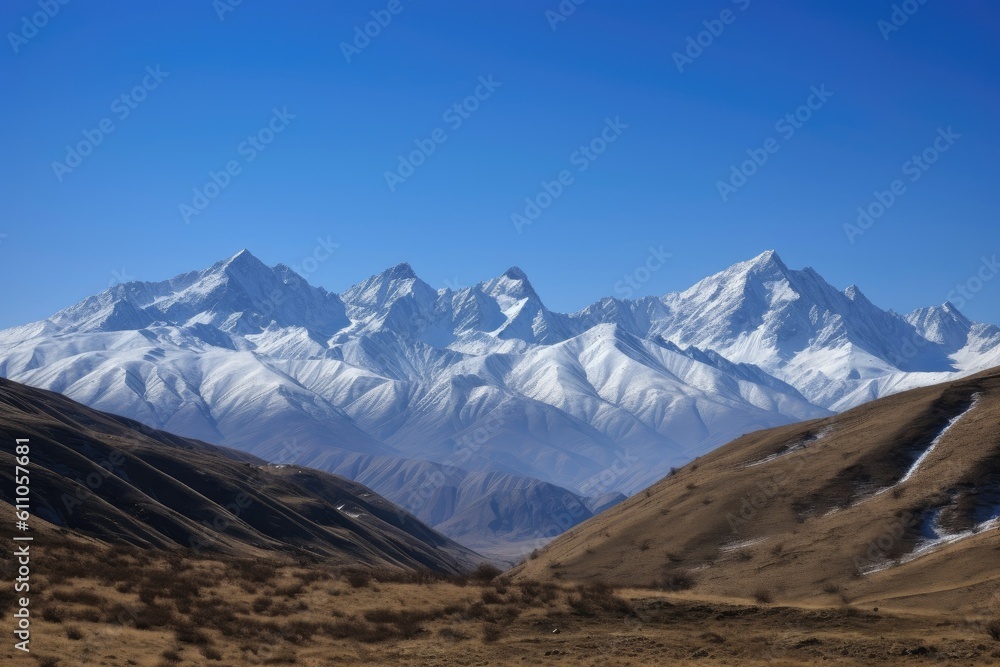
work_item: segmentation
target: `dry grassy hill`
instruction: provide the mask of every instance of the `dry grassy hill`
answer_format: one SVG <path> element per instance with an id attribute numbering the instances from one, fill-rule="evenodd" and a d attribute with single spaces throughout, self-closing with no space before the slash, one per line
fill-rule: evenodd
<path id="1" fill-rule="evenodd" d="M 738 599 L 810 605 L 850 604 L 915 611 L 958 612 L 982 619 L 1000 613 L 1000 409 L 1000 371 L 995 369 L 961 381 L 915 390 L 876 401 L 835 417 L 749 434 L 686 466 L 645 491 L 564 534 L 513 572 L 523 580 L 603 581 L 620 586 L 651 585 L 704 599 Z"/>
<path id="2" fill-rule="evenodd" d="M 920 518 L 941 507 L 936 526 L 957 533 L 989 521 L 996 495 L 998 375 L 903 395 L 837 418 L 748 436 L 591 522 L 511 574 L 482 566 L 471 575 L 453 575 L 477 557 L 443 538 L 355 483 L 308 469 L 268 466 L 244 455 L 143 428 L 137 424 L 84 408 L 56 395 L 0 381 L 0 515 L 11 515 L 10 444 L 16 436 L 31 438 L 34 521 L 30 602 L 33 653 L 28 658 L 9 643 L 0 648 L 0 664 L 26 661 L 46 667 L 201 667 L 205 665 L 519 665 L 540 663 L 571 666 L 748 665 L 996 664 L 1000 659 L 1000 616 L 991 596 L 997 572 L 996 530 L 985 529 L 906 563 L 921 539 L 906 520 L 884 545 L 877 538 L 909 513 Z M 12 630 L 17 596 L 10 585 L 0 588 L 0 614 Z M 964 415 L 904 482 L 903 478 L 947 423 Z M 11 582 L 18 566 L 10 550 L 0 551 L 0 579 Z M 250 498 L 245 507 L 232 508 L 233 498 Z M 862 551 L 873 542 L 882 552 Z"/>
<path id="3" fill-rule="evenodd" d="M 4 516 L 13 516 L 14 438 L 29 438 L 32 526 L 39 540 L 58 535 L 157 549 L 215 553 L 241 558 L 286 557 L 320 559 L 327 564 L 397 567 L 455 573 L 475 567 L 483 558 L 432 530 L 360 484 L 319 471 L 286 466 L 271 466 L 255 457 L 147 428 L 133 421 L 92 410 L 59 395 L 0 379 L 0 507 Z"/>

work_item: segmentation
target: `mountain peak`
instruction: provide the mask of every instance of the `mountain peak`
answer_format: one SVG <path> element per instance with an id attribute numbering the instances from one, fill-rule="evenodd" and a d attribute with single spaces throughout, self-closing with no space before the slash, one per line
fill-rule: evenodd
<path id="1" fill-rule="evenodd" d="M 917 309 L 904 318 L 912 325 L 920 335 L 932 342 L 944 345 L 951 351 L 955 351 L 966 344 L 973 323 L 950 302 L 946 302 L 942 305 Z"/>
<path id="2" fill-rule="evenodd" d="M 525 272 L 518 267 L 513 266 L 496 278 L 482 283 L 484 292 L 495 298 L 500 297 L 518 299 L 539 299 Z"/>
<path id="3" fill-rule="evenodd" d="M 775 250 L 768 250 L 755 257 L 736 266 L 742 266 L 748 269 L 758 271 L 762 270 L 777 269 L 784 273 L 788 271 L 788 267 L 783 261 Z"/>
<path id="4" fill-rule="evenodd" d="M 247 249 L 245 247 L 222 263 L 226 265 L 254 263 L 259 265 L 263 263 Z"/>
<path id="5" fill-rule="evenodd" d="M 967 317 L 952 303 L 950 301 L 946 301 L 940 307 L 942 311 L 960 320 L 969 321 Z"/>
<path id="6" fill-rule="evenodd" d="M 412 280 L 417 279 L 417 275 L 409 263 L 405 262 L 401 262 L 389 268 L 378 275 L 389 280 Z"/>
<path id="7" fill-rule="evenodd" d="M 211 267 L 210 271 L 220 271 L 234 275 L 230 272 L 234 271 L 239 274 L 248 274 L 264 269 L 271 269 L 248 250 L 244 248 L 229 258 L 218 262 Z"/>
<path id="8" fill-rule="evenodd" d="M 844 296 L 853 302 L 864 303 L 870 303 L 870 302 L 857 285 L 852 284 L 843 291 Z"/>
<path id="9" fill-rule="evenodd" d="M 503 273 L 503 277 L 507 278 L 511 280 L 522 281 L 528 281 L 528 277 L 523 270 L 516 266 L 513 266 Z"/>

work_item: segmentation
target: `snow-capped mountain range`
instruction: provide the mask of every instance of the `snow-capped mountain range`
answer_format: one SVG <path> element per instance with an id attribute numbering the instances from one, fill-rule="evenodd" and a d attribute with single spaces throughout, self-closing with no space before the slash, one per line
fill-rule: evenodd
<path id="1" fill-rule="evenodd" d="M 972 373 L 1000 363 L 1000 327 L 970 322 L 951 303 L 903 316 L 876 308 L 855 286 L 840 292 L 812 270 L 791 271 L 773 251 L 743 262 L 678 293 L 632 300 L 604 299 L 572 315 L 549 311 L 523 272 L 515 267 L 498 277 L 461 290 L 436 289 L 419 279 L 408 264 L 399 264 L 337 295 L 313 286 L 284 265 L 268 267 L 246 250 L 211 267 L 163 281 L 122 283 L 39 322 L 0 331 L 0 376 L 61 393 L 95 408 L 131 417 L 154 427 L 241 449 L 276 462 L 293 461 L 356 478 L 433 525 L 478 530 L 464 516 L 496 515 L 494 525 L 507 525 L 499 507 L 510 507 L 510 494 L 531 487 L 536 499 L 572 496 L 571 506 L 605 505 L 618 492 L 633 493 L 663 476 L 667 470 L 749 431 L 830 414 L 887 394 Z M 489 542 L 489 528 L 472 537 L 455 528 L 449 536 Z M 520 526 L 516 540 L 545 529 Z"/>

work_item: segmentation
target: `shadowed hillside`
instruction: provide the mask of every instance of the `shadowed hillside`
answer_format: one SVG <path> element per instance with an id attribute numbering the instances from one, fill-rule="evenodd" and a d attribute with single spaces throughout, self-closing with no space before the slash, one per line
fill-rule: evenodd
<path id="1" fill-rule="evenodd" d="M 41 534 L 68 533 L 105 542 L 168 550 L 183 549 L 242 557 L 277 556 L 311 557 L 331 563 L 430 569 L 441 572 L 456 572 L 473 567 L 482 558 L 437 533 L 361 485 L 327 473 L 295 467 L 272 466 L 249 455 L 150 429 L 130 420 L 91 410 L 59 395 L 0 379 L 0 503 L 12 513 L 15 438 L 30 438 L 30 466 L 32 527 Z"/>

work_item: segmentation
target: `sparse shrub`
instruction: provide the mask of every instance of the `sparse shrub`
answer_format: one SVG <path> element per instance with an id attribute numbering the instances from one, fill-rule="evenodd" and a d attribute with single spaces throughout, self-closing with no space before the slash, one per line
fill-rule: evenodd
<path id="1" fill-rule="evenodd" d="M 74 641 L 79 640 L 83 638 L 83 634 L 81 630 L 75 626 L 67 626 L 65 630 L 67 638 Z"/>
<path id="2" fill-rule="evenodd" d="M 646 551 L 650 549 L 651 547 L 651 540 L 647 539 L 645 539 L 640 543 L 639 547 L 639 551 Z"/>
<path id="3" fill-rule="evenodd" d="M 986 625 L 986 628 L 988 633 L 992 639 L 996 641 L 1000 641 L 1000 618 L 989 621 Z"/>
<path id="4" fill-rule="evenodd" d="M 481 563 L 472 574 L 474 579 L 481 583 L 488 583 L 492 581 L 503 573 L 501 569 L 490 563 Z"/>
<path id="5" fill-rule="evenodd" d="M 171 609 L 165 606 L 157 605 L 151 605 L 138 610 L 132 614 L 132 619 L 137 629 L 145 629 L 168 626 L 172 624 L 174 620 L 174 615 Z"/>
<path id="6" fill-rule="evenodd" d="M 768 604 L 773 602 L 773 596 L 767 589 L 759 588 L 754 591 L 753 596 L 754 600 L 762 604 Z"/>
<path id="7" fill-rule="evenodd" d="M 701 639 L 707 642 L 714 643 L 718 644 L 725 643 L 725 638 L 718 634 L 713 632 L 707 632 L 700 635 Z"/>
<path id="8" fill-rule="evenodd" d="M 41 617 L 48 622 L 57 623 L 62 623 L 66 612 L 62 607 L 55 605 L 47 606 L 41 611 Z"/>
<path id="9" fill-rule="evenodd" d="M 551 583 L 543 583 L 532 581 L 518 582 L 522 603 L 530 605 L 535 603 L 546 604 L 552 601 L 557 597 L 559 587 Z"/>
<path id="10" fill-rule="evenodd" d="M 327 580 L 331 577 L 328 572 L 315 570 L 307 570 L 309 571 L 302 572 L 297 575 L 304 585 L 308 585 L 321 580 Z"/>
<path id="11" fill-rule="evenodd" d="M 371 573 L 363 570 L 349 570 L 344 572 L 345 578 L 351 587 L 356 588 L 363 588 L 369 585 L 372 579 Z"/>
<path id="12" fill-rule="evenodd" d="M 521 610 L 514 606 L 510 605 L 488 607 L 479 600 L 467 606 L 462 613 L 463 618 L 481 620 L 492 623 L 510 623 L 520 615 Z"/>
<path id="13" fill-rule="evenodd" d="M 838 594 L 840 591 L 840 586 L 833 582 L 828 582 L 824 584 L 822 591 L 828 594 Z"/>
<path id="14" fill-rule="evenodd" d="M 566 601 L 576 613 L 589 616 L 595 615 L 600 611 L 623 615 L 629 615 L 635 612 L 631 604 L 616 594 L 614 588 L 602 582 L 597 582 L 578 587 L 576 596 L 569 596 Z"/>
<path id="15" fill-rule="evenodd" d="M 491 643 L 498 641 L 503 636 L 503 629 L 500 625 L 493 623 L 486 623 L 483 627 L 482 634 L 484 642 Z"/>
<path id="16" fill-rule="evenodd" d="M 255 613 L 261 614 L 272 605 L 273 601 L 269 596 L 259 596 L 252 602 L 252 608 Z"/>
<path id="17" fill-rule="evenodd" d="M 175 630 L 176 639 L 180 642 L 189 644 L 202 645 L 207 645 L 211 643 L 209 636 L 203 631 L 194 626 L 184 625 Z"/>
<path id="18" fill-rule="evenodd" d="M 530 560 L 534 560 L 538 558 L 539 556 L 539 551 L 540 550 L 536 549 L 530 553 L 529 558 Z"/>
<path id="19" fill-rule="evenodd" d="M 201 653 L 206 659 L 216 661 L 221 661 L 223 656 L 221 651 L 209 646 L 203 646 L 200 651 Z"/>
<path id="20" fill-rule="evenodd" d="M 296 582 L 291 584 L 279 587 L 275 589 L 275 594 L 281 596 L 291 599 L 300 594 L 304 588 L 304 584 L 301 582 Z"/>
<path id="21" fill-rule="evenodd" d="M 61 660 L 55 657 L 46 657 L 38 659 L 38 663 L 39 667 L 59 667 Z"/>
<path id="22" fill-rule="evenodd" d="M 659 587 L 665 591 L 676 592 L 689 590 L 695 586 L 695 580 L 691 575 L 685 572 L 669 572 L 664 575 L 659 582 Z"/>
<path id="23" fill-rule="evenodd" d="M 192 577 L 181 577 L 172 582 L 164 592 L 164 597 L 168 597 L 177 600 L 181 600 L 194 598 L 198 596 L 202 587 L 199 581 Z M 205 581 L 206 585 L 212 583 Z"/>
<path id="24" fill-rule="evenodd" d="M 164 660 L 169 663 L 177 663 L 182 661 L 182 657 L 177 649 L 168 649 L 161 654 Z"/>
<path id="25" fill-rule="evenodd" d="M 159 592 L 151 587 L 144 587 L 139 592 L 138 597 L 145 605 L 154 605 L 158 593 Z"/>
<path id="26" fill-rule="evenodd" d="M 274 579 L 277 575 L 277 571 L 274 565 L 266 562 L 256 561 L 248 561 L 234 564 L 237 577 L 243 579 L 258 583 L 265 583 Z"/>
<path id="27" fill-rule="evenodd" d="M 351 639 L 366 643 L 376 643 L 390 640 L 395 638 L 396 634 L 391 626 L 384 624 L 372 624 L 353 617 L 349 617 L 334 622 L 326 626 L 326 634 L 333 639 Z"/>
<path id="28" fill-rule="evenodd" d="M 494 590 L 488 589 L 484 589 L 481 593 L 481 598 L 484 604 L 502 604 L 504 601 L 503 597 Z"/>
<path id="29" fill-rule="evenodd" d="M 303 621 L 293 621 L 285 625 L 281 630 L 281 634 L 288 642 L 298 643 L 311 640 L 314 635 L 320 630 L 320 626 L 314 623 Z"/>
<path id="30" fill-rule="evenodd" d="M 747 562 L 753 559 L 753 555 L 750 551 L 746 550 L 740 550 L 735 553 L 735 560 L 739 562 Z"/>

